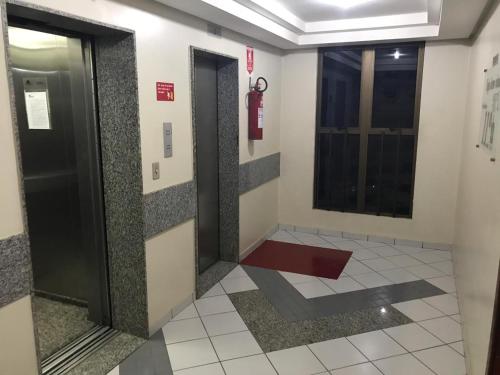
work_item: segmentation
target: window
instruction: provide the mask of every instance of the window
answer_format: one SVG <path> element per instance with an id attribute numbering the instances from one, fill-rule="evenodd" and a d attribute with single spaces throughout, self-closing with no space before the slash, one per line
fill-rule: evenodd
<path id="1" fill-rule="evenodd" d="M 399 217 L 411 217 L 419 116 L 420 96 L 424 45 L 419 43 L 361 47 L 346 47 L 324 48 L 319 50 L 318 99 L 317 119 L 314 208 L 319 209 Z"/>

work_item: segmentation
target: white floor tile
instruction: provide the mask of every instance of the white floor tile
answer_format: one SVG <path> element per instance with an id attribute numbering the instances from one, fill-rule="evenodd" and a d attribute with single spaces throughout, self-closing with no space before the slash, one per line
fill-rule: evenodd
<path id="1" fill-rule="evenodd" d="M 405 269 L 398 268 L 398 269 L 379 271 L 380 274 L 387 279 L 394 283 L 403 283 L 420 280 L 419 279 L 419 278 Z"/>
<path id="2" fill-rule="evenodd" d="M 174 371 L 174 375 L 225 375 L 221 365 L 220 363 L 216 363 L 212 364 L 196 367 L 178 371 Z"/>
<path id="3" fill-rule="evenodd" d="M 198 313 L 193 303 L 189 305 L 183 310 L 175 316 L 172 320 L 173 321 L 181 320 L 186 319 L 190 319 L 198 317 Z"/>
<path id="4" fill-rule="evenodd" d="M 363 363 L 365 364 L 361 364 L 332 371 L 330 375 L 383 375 L 373 364 L 369 363 Z"/>
<path id="5" fill-rule="evenodd" d="M 223 295 L 224 296 L 219 296 L 206 298 L 195 301 L 195 305 L 197 309 L 200 316 L 204 316 L 206 315 L 222 313 L 226 312 L 235 311 L 235 307 L 227 296 Z"/>
<path id="6" fill-rule="evenodd" d="M 360 262 L 356 260 L 351 258 L 348 262 L 343 271 L 343 273 L 347 274 L 351 276 L 358 275 L 366 273 L 370 273 L 374 271 L 368 267 Z"/>
<path id="7" fill-rule="evenodd" d="M 443 343 L 427 331 L 415 323 L 384 329 L 384 331 L 403 347 L 410 352 L 421 350 L 437 346 L 443 345 Z"/>
<path id="8" fill-rule="evenodd" d="M 215 336 L 211 338 L 214 347 L 221 361 L 223 361 L 262 353 L 262 351 L 252 334 L 248 330 L 243 332 L 241 332 L 218 336 Z"/>
<path id="9" fill-rule="evenodd" d="M 323 234 L 319 234 L 320 237 L 330 243 L 335 244 L 336 242 L 340 242 L 343 241 L 342 237 L 337 237 L 329 235 Z"/>
<path id="10" fill-rule="evenodd" d="M 237 266 L 225 276 L 223 280 L 226 279 L 235 278 L 244 277 L 248 276 L 244 270 L 239 264 L 238 266 Z"/>
<path id="11" fill-rule="evenodd" d="M 195 340 L 169 345 L 167 345 L 167 349 L 172 368 L 175 371 L 182 369 L 203 365 L 211 363 L 215 363 L 219 361 L 215 352 L 209 339 L 205 338 L 206 339 Z"/>
<path id="12" fill-rule="evenodd" d="M 248 330 L 246 325 L 240 316 L 237 312 L 231 312 L 227 313 L 210 315 L 202 317 L 203 323 L 209 336 L 213 336 L 220 335 L 237 332 Z"/>
<path id="13" fill-rule="evenodd" d="M 417 324 L 419 324 L 428 331 L 441 340 L 446 343 L 451 343 L 456 342 L 462 340 L 462 336 L 461 325 L 456 322 L 452 319 L 448 317 L 443 317 L 420 322 Z"/>
<path id="14" fill-rule="evenodd" d="M 451 315 L 450 317 L 457 322 L 461 324 L 462 323 L 462 319 L 460 314 L 454 314 L 456 315 Z"/>
<path id="15" fill-rule="evenodd" d="M 368 241 L 360 240 L 355 240 L 355 242 L 364 247 L 369 249 L 370 248 L 374 248 L 387 246 L 387 244 L 379 242 Z"/>
<path id="16" fill-rule="evenodd" d="M 302 346 L 273 352 L 266 354 L 280 375 L 310 375 L 319 373 L 326 370 L 309 348 L 305 346 Z"/>
<path id="17" fill-rule="evenodd" d="M 378 273 L 374 272 L 370 272 L 372 273 L 367 273 L 359 275 L 353 275 L 352 278 L 353 278 L 367 288 L 371 288 L 383 286 L 392 284 L 392 282 L 386 279 Z"/>
<path id="18" fill-rule="evenodd" d="M 170 344 L 207 337 L 207 334 L 199 317 L 193 319 L 189 319 L 176 321 L 172 321 L 166 324 L 162 329 L 164 336 L 166 344 Z"/>
<path id="19" fill-rule="evenodd" d="M 349 366 L 369 361 L 365 356 L 345 338 L 338 338 L 340 339 L 330 340 L 309 345 L 310 349 L 328 370 L 331 370 Z"/>
<path id="20" fill-rule="evenodd" d="M 295 284 L 294 287 L 307 299 L 311 298 L 315 298 L 323 296 L 335 294 L 335 292 L 318 279 L 305 283 Z"/>
<path id="21" fill-rule="evenodd" d="M 384 375 L 435 375 L 429 369 L 410 354 L 405 355 L 404 355 L 383 359 L 373 363 L 382 371 Z"/>
<path id="22" fill-rule="evenodd" d="M 421 247 L 417 247 L 404 245 L 393 245 L 394 249 L 395 248 L 403 253 L 411 255 L 412 254 L 416 254 L 421 252 L 428 251 L 428 250 Z"/>
<path id="23" fill-rule="evenodd" d="M 444 259 L 451 260 L 452 260 L 452 253 L 451 251 L 443 250 L 439 250 L 438 254 Z"/>
<path id="24" fill-rule="evenodd" d="M 399 267 L 388 260 L 384 258 L 375 258 L 377 259 L 365 260 L 361 262 L 364 264 L 375 271 L 379 271 L 398 268 Z"/>
<path id="25" fill-rule="evenodd" d="M 446 260 L 439 252 L 440 251 L 431 250 L 433 251 L 426 251 L 415 254 L 412 254 L 412 256 L 424 263 L 433 263 L 440 262 Z"/>
<path id="26" fill-rule="evenodd" d="M 275 375 L 277 374 L 268 359 L 264 354 L 259 355 L 241 358 L 236 359 L 223 362 L 222 364 L 224 368 L 226 375 Z"/>
<path id="27" fill-rule="evenodd" d="M 429 278 L 444 276 L 444 273 L 434 268 L 424 264 L 422 265 L 416 266 L 406 267 L 406 269 L 422 279 Z"/>
<path id="28" fill-rule="evenodd" d="M 251 278 L 247 276 L 242 277 L 237 277 L 226 279 L 224 279 L 220 282 L 225 292 L 229 294 L 253 290 L 257 290 L 258 288 Z"/>
<path id="29" fill-rule="evenodd" d="M 309 233 L 295 232 L 291 232 L 292 236 L 299 240 L 301 242 L 306 245 L 318 245 L 323 244 L 328 245 L 329 243 L 318 235 Z"/>
<path id="30" fill-rule="evenodd" d="M 452 315 L 459 314 L 459 310 L 457 298 L 449 294 L 444 294 L 442 295 L 425 298 L 424 297 L 423 301 L 429 304 L 447 315 Z"/>
<path id="31" fill-rule="evenodd" d="M 382 331 L 374 331 L 366 333 L 352 336 L 346 338 L 355 346 L 370 360 L 375 360 L 407 353 L 406 350 L 402 347 L 390 337 Z"/>
<path id="32" fill-rule="evenodd" d="M 414 321 L 419 321 L 426 320 L 443 316 L 445 314 L 426 303 L 421 300 L 412 300 L 406 302 L 398 303 L 391 305 L 395 308 Z"/>
<path id="33" fill-rule="evenodd" d="M 350 277 L 347 276 L 338 278 L 337 280 L 331 279 L 321 278 L 321 281 L 325 283 L 328 287 L 332 289 L 337 293 L 343 293 L 360 290 L 365 289 L 365 287 Z"/>
<path id="34" fill-rule="evenodd" d="M 334 241 L 333 242 L 337 249 L 342 250 L 346 250 L 351 251 L 365 249 L 364 247 L 363 247 L 353 240 L 346 239 L 343 239 Z"/>
<path id="35" fill-rule="evenodd" d="M 447 293 L 454 293 L 456 290 L 455 281 L 453 277 L 449 276 L 445 276 L 441 277 L 428 279 L 426 279 L 426 281 L 439 288 Z"/>
<path id="36" fill-rule="evenodd" d="M 403 254 L 400 251 L 395 248 L 391 246 L 386 245 L 386 246 L 374 248 L 372 250 L 378 254 L 382 257 L 386 257 L 399 255 Z"/>
<path id="37" fill-rule="evenodd" d="M 465 355 L 464 350 L 464 345 L 463 341 L 462 341 L 450 344 L 449 345 L 449 346 L 463 356 Z"/>
<path id="38" fill-rule="evenodd" d="M 203 298 L 212 297 L 226 294 L 220 283 L 218 283 L 215 285 L 200 298 Z"/>
<path id="39" fill-rule="evenodd" d="M 445 262 L 432 263 L 428 265 L 432 267 L 436 269 L 437 269 L 447 275 L 452 275 L 454 274 L 453 263 L 450 261 L 443 261 Z"/>
<path id="40" fill-rule="evenodd" d="M 429 349 L 422 351 L 413 353 L 416 357 L 426 365 L 438 375 L 466 375 L 466 371 L 464 357 L 463 357 L 452 349 L 447 346 L 441 346 L 441 347 Z"/>
<path id="41" fill-rule="evenodd" d="M 358 250 L 352 250 L 353 252 L 352 257 L 358 260 L 362 260 L 373 259 L 379 258 L 379 255 L 372 251 L 368 249 L 360 249 Z"/>
<path id="42" fill-rule="evenodd" d="M 280 271 L 279 272 L 288 282 L 292 284 L 296 284 L 310 282 L 316 280 L 316 277 L 308 275 L 295 273 Z"/>
<path id="43" fill-rule="evenodd" d="M 408 267 L 413 266 L 422 265 L 423 263 L 413 257 L 409 256 L 409 255 L 404 254 L 402 255 L 393 256 L 387 257 L 389 261 L 400 267 Z"/>
<path id="44" fill-rule="evenodd" d="M 109 372 L 108 371 L 107 375 L 119 375 L 119 366 L 117 366 Z"/>
<path id="45" fill-rule="evenodd" d="M 301 244 L 301 242 L 290 234 L 289 232 L 282 230 L 277 232 L 272 236 L 271 236 L 270 240 L 284 242 L 297 244 Z"/>

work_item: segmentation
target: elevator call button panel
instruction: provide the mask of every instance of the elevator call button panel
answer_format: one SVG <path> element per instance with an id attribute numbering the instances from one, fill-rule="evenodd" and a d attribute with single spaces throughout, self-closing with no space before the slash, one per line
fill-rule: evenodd
<path id="1" fill-rule="evenodd" d="M 166 122 L 164 123 L 163 124 L 163 130 L 164 150 L 164 157 L 167 158 L 172 157 L 173 153 L 172 146 L 172 123 L 170 122 Z"/>

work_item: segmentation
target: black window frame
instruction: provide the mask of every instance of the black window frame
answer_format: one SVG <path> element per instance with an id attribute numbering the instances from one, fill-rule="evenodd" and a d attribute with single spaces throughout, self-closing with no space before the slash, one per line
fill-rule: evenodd
<path id="1" fill-rule="evenodd" d="M 425 50 L 425 42 L 404 42 L 400 43 L 386 43 L 382 44 L 327 47 L 318 48 L 318 63 L 317 88 L 314 163 L 314 172 L 313 209 L 338 212 L 346 212 L 367 215 L 407 218 L 413 218 L 414 193 L 419 126 L 423 71 Z M 413 128 L 373 128 L 372 123 L 375 68 L 375 49 L 380 48 L 392 48 L 410 47 L 418 47 L 418 57 Z M 398 214 L 394 203 L 392 212 L 382 212 L 379 205 L 376 212 L 372 212 L 365 209 L 366 197 L 366 181 L 368 158 L 368 139 L 370 135 L 397 137 L 399 143 L 402 136 L 414 136 L 413 159 L 409 208 L 409 214 Z M 362 50 L 361 80 L 359 114 L 359 127 L 353 127 L 339 128 L 322 126 L 322 90 L 324 74 L 323 66 L 324 56 L 327 52 L 343 51 L 352 48 L 358 48 Z M 359 135 L 359 160 L 357 190 L 357 209 L 331 209 L 322 207 L 318 202 L 319 187 L 320 151 L 320 135 L 325 134 L 344 134 L 345 140 L 350 135 Z"/>

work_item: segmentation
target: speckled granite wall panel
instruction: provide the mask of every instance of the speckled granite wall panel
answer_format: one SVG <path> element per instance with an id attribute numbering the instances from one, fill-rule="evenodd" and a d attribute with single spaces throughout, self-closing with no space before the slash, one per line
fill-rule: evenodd
<path id="1" fill-rule="evenodd" d="M 220 252 L 221 259 L 230 262 L 238 262 L 239 252 L 239 195 L 238 191 L 239 181 L 239 103 L 238 90 L 239 86 L 238 75 L 238 60 L 222 58 L 219 61 L 217 74 L 218 86 L 218 126 L 219 148 L 219 222 Z"/>
<path id="2" fill-rule="evenodd" d="M 29 243 L 27 235 L 21 234 L 0 240 L 0 308 L 25 296 L 30 294 L 32 280 L 31 273 L 31 269 Z"/>
<path id="3" fill-rule="evenodd" d="M 194 184 L 193 180 L 185 183 L 169 187 L 165 189 L 148 194 L 144 196 L 144 234 L 146 238 L 150 238 L 160 233 L 184 222 L 195 217 L 196 213 L 196 198 Z"/>
<path id="4" fill-rule="evenodd" d="M 276 153 L 271 155 L 245 163 L 245 164 L 240 165 L 240 171 L 239 191 L 241 195 L 255 188 L 280 176 L 280 153 Z"/>
<path id="5" fill-rule="evenodd" d="M 144 337 L 148 336 L 148 324 L 143 209 L 143 194 L 139 124 L 138 91 L 134 34 L 125 34 L 121 36 L 101 37 L 96 38 L 96 70 L 99 104 L 99 116 L 101 131 L 101 144 L 108 247 L 110 288 L 113 324 L 116 329 Z"/>

